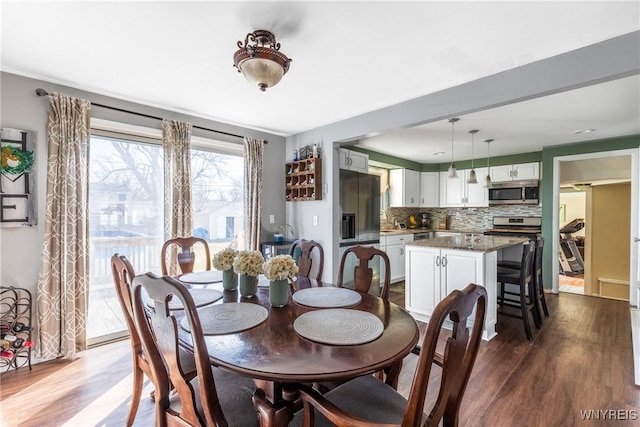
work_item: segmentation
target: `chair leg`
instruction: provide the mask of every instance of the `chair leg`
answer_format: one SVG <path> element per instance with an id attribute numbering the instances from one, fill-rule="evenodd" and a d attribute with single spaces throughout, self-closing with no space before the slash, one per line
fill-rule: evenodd
<path id="1" fill-rule="evenodd" d="M 532 312 L 534 321 L 534 325 L 535 325 L 537 329 L 540 329 L 543 323 L 542 315 L 540 309 L 537 288 L 535 284 L 531 283 L 529 287 L 529 301 L 532 308 Z"/>
<path id="2" fill-rule="evenodd" d="M 527 298 L 525 289 L 521 289 L 520 294 L 520 303 L 521 307 L 522 317 L 523 324 L 528 341 L 532 341 L 532 334 L 529 321 L 529 317 L 528 312 L 529 310 L 526 301 Z"/>
<path id="3" fill-rule="evenodd" d="M 549 313 L 547 305 L 544 291 L 544 287 L 541 278 L 538 282 L 538 288 L 539 292 L 540 300 L 545 316 L 549 316 Z"/>
<path id="4" fill-rule="evenodd" d="M 133 376 L 133 389 L 132 396 L 131 405 L 129 413 L 126 424 L 127 427 L 130 427 L 133 423 L 135 419 L 140 401 L 143 388 L 144 372 L 136 365 L 134 365 Z"/>

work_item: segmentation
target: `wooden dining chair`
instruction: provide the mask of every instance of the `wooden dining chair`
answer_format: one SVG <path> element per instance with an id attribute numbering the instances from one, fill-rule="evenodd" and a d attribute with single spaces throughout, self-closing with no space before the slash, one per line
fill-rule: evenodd
<path id="1" fill-rule="evenodd" d="M 324 261 L 324 252 L 322 246 L 317 242 L 313 240 L 298 239 L 293 242 L 289 251 L 289 255 L 296 259 L 297 257 L 297 264 L 299 269 L 298 276 L 301 276 L 309 278 L 313 265 L 312 253 L 315 247 L 318 258 L 318 263 L 317 267 L 316 280 L 321 281 L 322 277 Z M 299 257 L 296 256 L 299 250 Z"/>
<path id="2" fill-rule="evenodd" d="M 117 295 L 129 333 L 133 360 L 133 388 L 131 405 L 126 424 L 127 427 L 131 426 L 134 422 L 141 397 L 145 375 L 155 386 L 156 382 L 142 345 L 141 339 L 137 329 L 134 317 L 132 302 L 131 284 L 135 274 L 134 268 L 125 256 L 115 253 L 111 259 L 112 272 Z M 195 376 L 195 362 L 192 355 L 185 351 L 181 351 L 180 356 L 186 373 L 192 378 Z M 153 399 L 155 392 L 152 392 Z"/>
<path id="3" fill-rule="evenodd" d="M 391 426 L 414 427 L 422 426 L 435 427 L 442 422 L 442 426 L 457 426 L 460 407 L 477 355 L 481 339 L 487 302 L 487 291 L 481 286 L 471 284 L 461 291 L 455 290 L 440 302 L 433 311 L 423 340 L 415 374 L 407 399 L 386 384 L 371 375 L 362 376 L 343 384 L 323 395 L 310 387 L 302 385 L 286 385 L 285 396 L 288 400 L 302 399 L 304 409 L 294 416 L 291 426 L 345 426 L 360 427 Z M 437 398 L 429 413 L 423 413 L 433 363 L 441 368 L 441 379 L 436 393 L 429 393 Z M 436 348 L 446 319 L 452 322 L 451 336 L 445 339 L 444 353 L 437 353 Z M 472 331 L 467 326 L 467 320 L 472 316 L 474 320 Z"/>
<path id="4" fill-rule="evenodd" d="M 133 281 L 133 307 L 136 324 L 156 382 L 156 426 L 226 426 L 231 425 L 252 427 L 258 425 L 257 413 L 252 401 L 255 385 L 249 377 L 242 377 L 216 367 L 211 366 L 200 319 L 191 295 L 184 285 L 168 276 L 160 277 L 149 273 L 135 277 Z M 180 323 L 183 316 L 188 320 L 197 374 L 194 379 L 186 376 L 179 354 L 181 350 L 179 343 Z M 169 311 L 169 301 L 173 298 L 179 299 L 185 309 Z M 153 307 L 147 317 L 146 301 L 143 296 L 143 288 L 153 303 Z M 174 391 L 170 393 L 170 384 L 174 385 Z"/>
<path id="5" fill-rule="evenodd" d="M 385 267 L 384 269 L 385 273 L 384 280 L 379 295 L 383 299 L 388 300 L 390 285 L 390 264 L 389 259 L 386 253 L 372 246 L 357 245 L 346 249 L 341 259 L 338 276 L 337 287 L 344 287 L 343 279 L 345 271 L 346 259 L 351 254 L 356 255 L 359 264 L 354 267 L 354 289 L 361 292 L 368 293 L 370 289 L 373 277 L 373 269 L 369 267 L 369 263 L 375 256 L 379 256 Z"/>
<path id="6" fill-rule="evenodd" d="M 177 264 L 181 273 L 189 273 L 193 272 L 194 266 L 196 259 L 196 254 L 194 250 L 197 246 L 203 246 L 205 257 L 205 270 L 211 270 L 211 257 L 208 243 L 203 238 L 193 237 L 178 237 L 167 240 L 163 245 L 161 251 L 161 267 L 163 275 L 175 274 L 169 271 L 168 265 L 171 266 L 173 257 L 176 257 Z"/>

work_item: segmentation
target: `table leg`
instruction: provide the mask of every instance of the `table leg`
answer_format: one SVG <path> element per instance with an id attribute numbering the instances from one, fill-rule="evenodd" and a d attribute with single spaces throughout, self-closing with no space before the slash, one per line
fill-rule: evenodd
<path id="1" fill-rule="evenodd" d="M 252 399 L 256 409 L 261 427 L 284 427 L 288 425 L 293 416 L 293 403 L 286 401 L 282 398 L 282 387 L 280 383 L 270 381 L 258 380 L 253 380 L 256 384 L 257 388 L 253 395 Z"/>

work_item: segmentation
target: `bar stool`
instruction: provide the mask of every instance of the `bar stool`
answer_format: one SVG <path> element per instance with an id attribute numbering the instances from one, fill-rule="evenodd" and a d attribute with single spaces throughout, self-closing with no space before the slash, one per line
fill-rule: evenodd
<path id="1" fill-rule="evenodd" d="M 540 324 L 544 323 L 541 313 L 541 308 L 545 316 L 549 317 L 549 313 L 546 301 L 544 290 L 542 269 L 543 261 L 544 238 L 541 238 L 535 241 L 535 248 L 532 275 L 533 273 L 533 279 L 536 302 L 536 308 Z M 520 270 L 520 263 L 516 261 L 507 261 L 498 261 L 498 267 L 501 267 L 516 270 Z"/>
<path id="2" fill-rule="evenodd" d="M 539 311 L 536 309 L 537 305 L 535 296 L 536 292 L 533 284 L 533 273 L 532 275 L 535 243 L 528 243 L 523 245 L 523 251 L 520 271 L 507 268 L 498 267 L 497 282 L 500 283 L 500 293 L 497 298 L 498 302 L 498 314 L 521 319 L 522 320 L 526 335 L 528 340 L 532 340 L 532 335 L 529 320 L 529 311 L 531 311 L 536 327 L 541 327 Z M 520 309 L 520 314 L 504 311 L 505 307 L 516 308 Z M 519 287 L 517 292 L 505 289 L 506 284 L 515 285 Z M 506 298 L 510 295 L 518 298 Z"/>

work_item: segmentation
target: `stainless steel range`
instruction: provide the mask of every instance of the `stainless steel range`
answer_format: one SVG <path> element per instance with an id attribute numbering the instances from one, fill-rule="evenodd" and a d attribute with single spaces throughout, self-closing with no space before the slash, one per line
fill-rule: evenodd
<path id="1" fill-rule="evenodd" d="M 537 240 L 541 235 L 541 227 L 542 221 L 541 217 L 533 217 L 513 216 L 511 217 L 497 216 L 493 218 L 493 228 L 485 231 L 484 235 L 510 236 L 527 237 L 531 240 Z"/>

